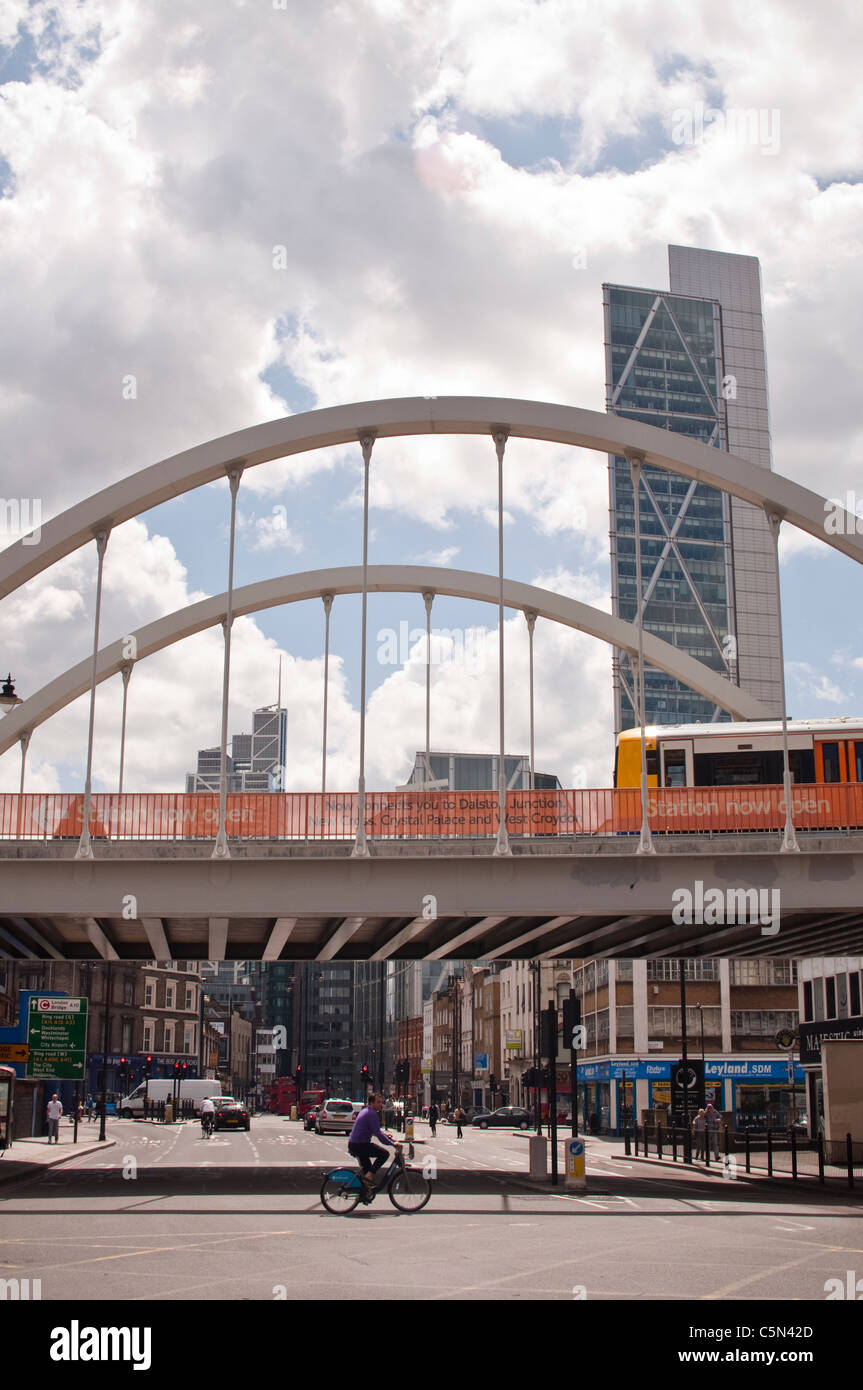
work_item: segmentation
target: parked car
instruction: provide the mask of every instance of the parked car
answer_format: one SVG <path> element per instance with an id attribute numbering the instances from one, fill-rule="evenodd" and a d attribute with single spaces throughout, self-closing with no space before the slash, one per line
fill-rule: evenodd
<path id="1" fill-rule="evenodd" d="M 226 1097 L 221 1097 L 214 1101 L 216 1106 L 215 1115 L 214 1130 L 225 1129 L 239 1129 L 250 1130 L 250 1117 L 247 1108 L 232 1098 Z"/>
<path id="2" fill-rule="evenodd" d="M 525 1108 L 508 1106 L 499 1108 L 492 1112 L 485 1112 L 476 1116 L 472 1121 L 473 1126 L 485 1129 L 489 1127 L 504 1127 L 519 1128 L 524 1130 L 530 1128 L 530 1114 Z"/>
<path id="3" fill-rule="evenodd" d="M 346 1100 L 331 1099 L 325 1101 L 318 1109 L 315 1120 L 315 1132 L 320 1135 L 324 1133 L 341 1132 L 350 1134 L 356 1117 L 356 1113 L 353 1102 Z"/>

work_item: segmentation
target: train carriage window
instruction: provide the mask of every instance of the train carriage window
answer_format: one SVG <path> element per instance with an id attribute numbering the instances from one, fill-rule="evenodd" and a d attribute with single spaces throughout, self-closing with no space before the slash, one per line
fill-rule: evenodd
<path id="1" fill-rule="evenodd" d="M 863 742 L 855 741 L 853 745 L 853 756 L 854 780 L 858 782 L 863 782 Z"/>
<path id="2" fill-rule="evenodd" d="M 839 746 L 837 742 L 821 742 L 824 775 L 823 779 L 825 783 L 832 783 L 841 781 L 839 753 Z"/>
<path id="3" fill-rule="evenodd" d="M 684 749 L 664 749 L 663 754 L 664 776 L 664 787 L 682 787 L 686 785 L 686 757 Z"/>

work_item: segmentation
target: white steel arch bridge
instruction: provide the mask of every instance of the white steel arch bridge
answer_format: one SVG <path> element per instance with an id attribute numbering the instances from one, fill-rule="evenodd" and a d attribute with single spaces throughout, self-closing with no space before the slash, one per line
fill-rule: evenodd
<path id="1" fill-rule="evenodd" d="M 651 841 L 644 781 L 640 841 L 509 837 L 505 788 L 499 787 L 497 834 L 468 840 L 395 842 L 367 834 L 364 771 L 366 597 L 375 590 L 457 595 L 519 609 L 590 633 L 668 672 L 740 718 L 762 718 L 772 712 L 724 677 L 642 630 L 640 618 L 632 625 L 567 598 L 505 579 L 502 558 L 498 576 L 417 567 L 368 565 L 368 475 L 376 439 L 423 434 L 487 434 L 497 454 L 501 539 L 504 453 L 511 438 L 541 440 L 626 456 L 637 480 L 641 465 L 660 467 L 715 487 L 764 508 L 775 538 L 786 521 L 859 562 L 863 561 L 863 541 L 851 523 L 825 531 L 826 499 L 777 474 L 683 436 L 621 418 L 561 405 L 506 399 L 443 397 L 367 402 L 287 417 L 202 444 L 113 484 L 43 525 L 40 536 L 24 538 L 0 554 L 0 598 L 94 539 L 99 565 L 93 660 L 74 667 L 26 700 L 0 724 L 0 753 L 20 741 L 23 759 L 34 728 L 90 688 L 90 739 L 80 841 L 8 835 L 0 844 L 0 943 L 14 952 L 157 956 L 335 956 L 556 954 L 777 953 L 781 946 L 770 931 L 753 931 L 751 923 L 674 925 L 668 912 L 674 885 L 698 877 L 785 894 L 783 952 L 847 948 L 861 940 L 858 883 L 863 882 L 863 846 L 855 835 L 810 837 L 799 846 L 792 823 L 788 782 L 785 836 L 726 838 L 720 843 Z M 229 842 L 224 778 L 214 847 L 181 839 L 142 842 L 127 834 L 93 842 L 91 773 L 95 687 L 101 680 L 131 667 L 118 642 L 99 649 L 98 630 L 102 566 L 110 531 L 123 521 L 225 475 L 233 503 L 228 591 L 156 621 L 134 634 L 137 660 L 220 621 L 226 630 L 222 744 L 224 749 L 233 618 L 276 604 L 358 591 L 363 597 L 363 675 L 360 720 L 360 777 L 353 843 Z M 355 440 L 365 463 L 364 565 L 280 577 L 235 590 L 232 581 L 236 496 L 244 470 L 266 461 Z M 500 720 L 503 756 L 503 651 L 501 645 Z M 135 901 L 134 916 L 121 909 L 122 897 Z"/>

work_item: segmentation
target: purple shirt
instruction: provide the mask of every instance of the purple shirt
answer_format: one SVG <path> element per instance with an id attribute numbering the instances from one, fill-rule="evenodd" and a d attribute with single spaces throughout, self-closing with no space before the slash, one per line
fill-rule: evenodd
<path id="1" fill-rule="evenodd" d="M 393 1141 L 387 1138 L 381 1129 L 380 1116 L 377 1110 L 370 1106 L 366 1106 L 359 1112 L 349 1136 L 349 1143 L 358 1143 L 363 1144 L 370 1143 L 373 1137 L 385 1145 L 393 1145 Z"/>

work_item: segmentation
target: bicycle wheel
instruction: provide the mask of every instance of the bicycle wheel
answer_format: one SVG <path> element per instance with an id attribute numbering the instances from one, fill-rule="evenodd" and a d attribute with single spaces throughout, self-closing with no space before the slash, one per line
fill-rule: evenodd
<path id="1" fill-rule="evenodd" d="M 345 1215 L 353 1211 L 363 1196 L 363 1186 L 357 1174 L 347 1170 L 339 1170 L 327 1175 L 324 1180 L 320 1192 L 320 1199 L 325 1208 L 332 1214 Z"/>
<path id="2" fill-rule="evenodd" d="M 430 1180 L 414 1169 L 405 1169 L 394 1177 L 389 1189 L 390 1200 L 398 1210 L 411 1213 L 420 1211 L 430 1199 L 432 1188 Z"/>

